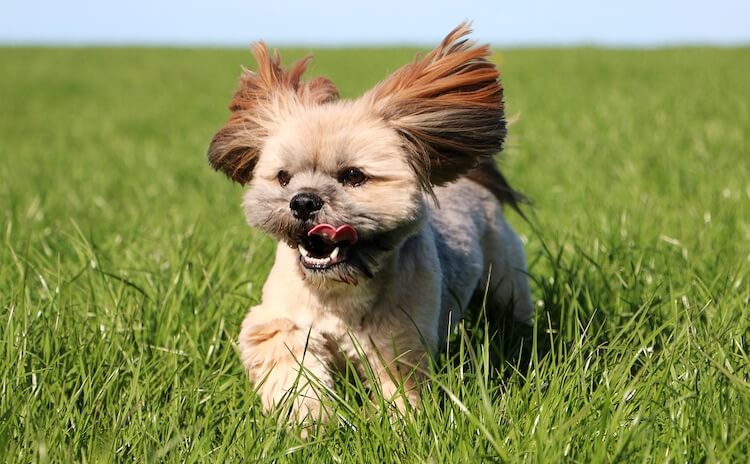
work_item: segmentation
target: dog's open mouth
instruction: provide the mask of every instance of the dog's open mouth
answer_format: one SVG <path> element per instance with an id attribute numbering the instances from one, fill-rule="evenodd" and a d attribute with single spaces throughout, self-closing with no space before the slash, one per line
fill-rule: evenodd
<path id="1" fill-rule="evenodd" d="M 301 262 L 305 268 L 316 270 L 325 270 L 345 261 L 349 247 L 357 243 L 358 235 L 354 228 L 345 224 L 337 228 L 329 224 L 318 224 L 309 230 L 305 236 L 301 237 L 298 246 Z"/>

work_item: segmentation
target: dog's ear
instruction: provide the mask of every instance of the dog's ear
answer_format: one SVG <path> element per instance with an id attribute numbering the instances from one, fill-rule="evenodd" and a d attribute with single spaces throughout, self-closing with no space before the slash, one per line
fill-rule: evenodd
<path id="1" fill-rule="evenodd" d="M 454 180 L 476 166 L 483 159 L 491 157 L 502 149 L 506 131 L 503 102 L 503 91 L 496 66 L 488 59 L 490 52 L 488 45 L 478 46 L 464 37 L 471 32 L 469 23 L 462 23 L 444 38 L 441 44 L 422 58 L 402 67 L 366 94 L 364 98 L 401 136 L 412 166 L 425 190 L 432 192 L 432 185 L 440 185 Z"/>
<path id="2" fill-rule="evenodd" d="M 302 59 L 286 70 L 282 68 L 278 50 L 271 57 L 265 44 L 261 42 L 253 46 L 253 53 L 259 69 L 255 72 L 244 70 L 238 87 L 229 106 L 232 113 L 228 121 L 214 136 L 208 150 L 208 158 L 212 167 L 223 172 L 233 180 L 243 184 L 250 181 L 264 140 L 268 134 L 269 128 L 276 124 L 286 111 L 293 105 L 308 105 L 323 104 L 338 99 L 338 93 L 332 82 L 325 78 L 319 77 L 308 82 L 302 82 L 301 78 L 311 60 L 310 56 Z"/>

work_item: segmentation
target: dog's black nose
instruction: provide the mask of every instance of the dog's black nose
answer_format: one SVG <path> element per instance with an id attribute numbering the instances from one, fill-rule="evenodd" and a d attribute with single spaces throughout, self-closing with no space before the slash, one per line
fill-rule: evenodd
<path id="1" fill-rule="evenodd" d="M 320 210 L 323 205 L 323 200 L 318 195 L 303 192 L 295 195 L 290 202 L 290 207 L 295 217 L 302 220 L 305 220 L 311 217 L 316 211 Z"/>

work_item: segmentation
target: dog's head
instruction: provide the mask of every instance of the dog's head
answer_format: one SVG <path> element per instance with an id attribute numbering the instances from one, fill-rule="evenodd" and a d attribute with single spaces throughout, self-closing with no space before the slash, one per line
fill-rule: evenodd
<path id="1" fill-rule="evenodd" d="M 303 59 L 288 70 L 282 69 L 278 54 L 270 55 L 262 42 L 252 50 L 258 63 L 257 72 L 245 71 L 230 106 L 231 118 L 214 137 L 207 155 L 212 166 L 248 188 L 243 202 L 248 222 L 300 251 L 300 268 L 307 278 L 321 284 L 330 281 L 356 283 L 361 276 L 370 277 L 379 269 L 384 257 L 418 229 L 425 216 L 425 198 L 432 194 L 432 187 L 454 181 L 482 161 L 501 150 L 506 131 L 503 109 L 503 95 L 496 66 L 488 60 L 489 47 L 476 45 L 464 38 L 471 30 L 464 23 L 451 32 L 436 49 L 412 63 L 404 66 L 357 100 L 339 100 L 334 84 L 322 77 L 304 83 L 301 78 L 310 59 Z"/>

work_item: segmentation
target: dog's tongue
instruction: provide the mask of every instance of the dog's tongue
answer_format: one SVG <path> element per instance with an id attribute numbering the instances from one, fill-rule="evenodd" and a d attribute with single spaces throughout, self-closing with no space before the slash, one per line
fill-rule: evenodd
<path id="1" fill-rule="evenodd" d="M 319 235 L 331 242 L 336 243 L 347 241 L 350 245 L 357 242 L 358 238 L 356 230 L 352 227 L 346 224 L 342 225 L 337 228 L 333 227 L 332 225 L 323 223 L 317 225 L 308 231 L 308 236 Z"/>

